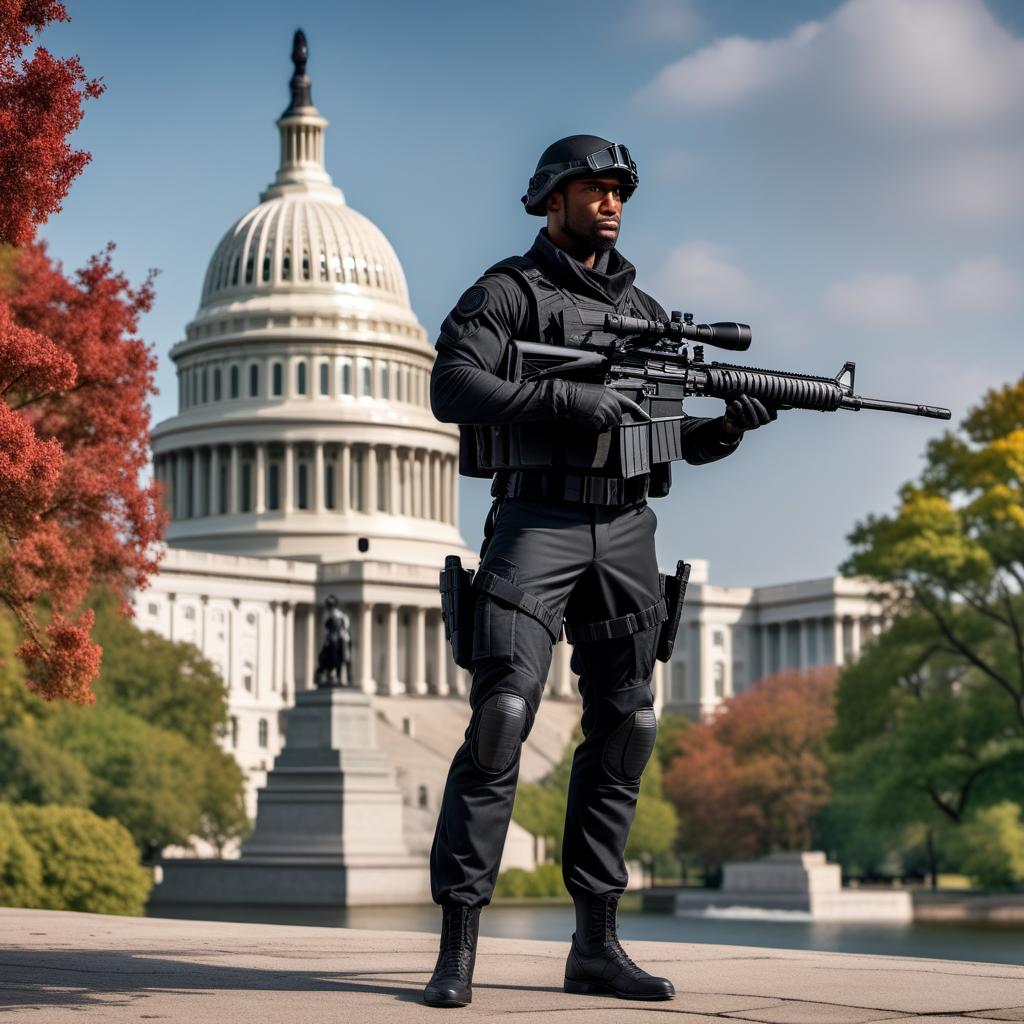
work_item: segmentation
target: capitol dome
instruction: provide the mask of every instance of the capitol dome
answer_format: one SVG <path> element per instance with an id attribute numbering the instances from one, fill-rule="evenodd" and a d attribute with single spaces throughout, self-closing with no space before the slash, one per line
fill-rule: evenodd
<path id="1" fill-rule="evenodd" d="M 278 171 L 256 206 L 237 219 L 217 244 L 204 277 L 198 310 L 170 354 L 178 370 L 179 411 L 152 431 L 155 470 L 166 490 L 172 517 L 166 536 L 174 547 L 324 561 L 377 556 L 393 563 L 440 564 L 446 551 L 465 549 L 457 527 L 457 429 L 434 420 L 429 407 L 429 375 L 435 353 L 412 309 L 404 272 L 393 247 L 375 224 L 348 204 L 326 169 L 324 157 L 325 120 L 312 101 L 304 35 L 296 33 L 290 105 L 277 120 L 281 150 Z"/>

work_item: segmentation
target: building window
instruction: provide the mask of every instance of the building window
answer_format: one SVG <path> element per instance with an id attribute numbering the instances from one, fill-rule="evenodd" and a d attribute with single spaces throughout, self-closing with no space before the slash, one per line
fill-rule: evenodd
<path id="1" fill-rule="evenodd" d="M 262 278 L 263 282 L 270 282 L 271 260 L 269 248 L 265 253 L 264 256 L 262 268 Z"/>
<path id="2" fill-rule="evenodd" d="M 196 617 L 195 612 L 195 608 L 192 606 L 186 606 L 184 609 L 184 618 L 190 621 L 194 621 Z"/>
<path id="3" fill-rule="evenodd" d="M 237 749 L 239 742 L 239 724 L 237 716 L 230 716 L 230 741 L 233 749 Z"/>
<path id="4" fill-rule="evenodd" d="M 361 397 L 370 397 L 372 394 L 372 368 L 369 363 L 364 363 L 361 367 Z"/>
<path id="5" fill-rule="evenodd" d="M 379 368 L 379 389 L 378 398 L 387 399 L 390 397 L 390 378 L 389 367 L 387 363 L 382 363 Z"/>
<path id="6" fill-rule="evenodd" d="M 219 490 L 219 500 L 220 506 L 218 510 L 218 514 L 226 514 L 228 510 L 229 467 L 223 461 L 219 466 L 219 479 L 220 483 Z"/>
<path id="7" fill-rule="evenodd" d="M 320 393 L 323 397 L 329 395 L 329 374 L 330 372 L 328 363 L 324 362 L 319 365 L 319 377 Z"/>
<path id="8" fill-rule="evenodd" d="M 297 467 L 298 472 L 297 489 L 297 504 L 299 509 L 308 510 L 309 506 L 308 493 L 308 468 L 306 462 L 300 462 Z"/>
<path id="9" fill-rule="evenodd" d="M 407 367 L 400 366 L 396 368 L 396 400 L 399 402 L 406 402 L 406 397 Z"/>
<path id="10" fill-rule="evenodd" d="M 254 266 L 254 254 L 251 250 L 247 257 L 245 272 L 245 284 L 251 284 L 253 280 Z"/>
<path id="11" fill-rule="evenodd" d="M 243 665 L 242 679 L 243 677 L 243 685 L 246 691 L 252 693 L 254 689 L 254 679 L 253 666 L 251 662 L 245 662 Z"/>
<path id="12" fill-rule="evenodd" d="M 325 463 L 324 489 L 325 487 L 325 506 L 329 509 L 334 509 L 336 505 L 335 498 L 335 477 L 337 468 L 335 462 L 329 461 Z"/>
<path id="13" fill-rule="evenodd" d="M 267 479 L 267 485 L 268 489 L 267 498 L 267 509 L 276 510 L 280 508 L 280 497 L 279 464 L 275 461 L 270 463 Z"/>
<path id="14" fill-rule="evenodd" d="M 725 697 L 725 667 L 723 662 L 715 662 L 713 666 L 713 671 L 714 693 L 716 697 L 721 698 Z"/>
<path id="15" fill-rule="evenodd" d="M 346 361 L 341 364 L 340 373 L 340 393 L 344 395 L 353 395 L 353 381 L 352 366 L 350 362 Z"/>
<path id="16" fill-rule="evenodd" d="M 202 402 L 205 403 L 208 401 L 208 372 L 206 367 L 204 366 L 201 372 L 201 388 Z"/>
<path id="17" fill-rule="evenodd" d="M 268 747 L 269 731 L 267 719 L 261 718 L 258 724 L 258 745 L 262 748 Z"/>
<path id="18" fill-rule="evenodd" d="M 272 366 L 272 396 L 281 396 L 283 392 L 283 368 L 281 362 L 275 362 Z"/>
<path id="19" fill-rule="evenodd" d="M 239 398 L 239 367 L 236 365 L 231 365 L 229 373 L 229 378 L 230 398 L 235 399 Z"/>
<path id="20" fill-rule="evenodd" d="M 285 280 L 290 280 L 291 276 L 291 250 L 289 248 L 285 250 L 283 257 L 282 270 L 282 278 Z"/>
<path id="21" fill-rule="evenodd" d="M 213 376 L 213 396 L 215 402 L 221 400 L 222 394 L 222 375 L 219 367 L 214 369 Z"/>
<path id="22" fill-rule="evenodd" d="M 257 397 L 259 393 L 259 368 L 258 364 L 251 364 L 249 370 L 249 391 L 250 397 Z"/>
<path id="23" fill-rule="evenodd" d="M 302 274 L 303 280 L 310 281 L 310 257 L 308 249 L 304 249 L 302 263 Z"/>
<path id="24" fill-rule="evenodd" d="M 428 809 L 428 788 L 424 785 L 419 785 L 417 788 L 417 804 L 420 809 Z"/>
<path id="25" fill-rule="evenodd" d="M 300 395 L 306 395 L 307 391 L 307 367 L 305 361 L 301 361 L 297 365 L 296 392 Z"/>
<path id="26" fill-rule="evenodd" d="M 159 605 L 153 602 L 149 602 L 147 608 L 148 614 L 155 617 L 159 612 Z"/>
<path id="27" fill-rule="evenodd" d="M 252 510 L 252 466 L 251 462 L 247 461 L 242 464 L 241 471 L 241 511 L 248 512 Z"/>
<path id="28" fill-rule="evenodd" d="M 713 631 L 712 640 L 713 646 L 720 648 L 724 648 L 724 632 L 720 630 Z"/>

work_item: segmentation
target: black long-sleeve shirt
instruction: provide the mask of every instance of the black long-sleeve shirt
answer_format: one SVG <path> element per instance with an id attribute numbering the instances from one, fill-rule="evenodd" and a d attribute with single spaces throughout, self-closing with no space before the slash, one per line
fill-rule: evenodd
<path id="1" fill-rule="evenodd" d="M 431 380 L 431 404 L 435 416 L 441 421 L 476 425 L 553 420 L 565 413 L 570 384 L 556 379 L 521 384 L 507 381 L 502 373 L 511 340 L 537 336 L 536 325 L 531 325 L 531 305 L 522 288 L 507 273 L 486 274 L 466 291 L 442 324 Z M 552 243 L 543 228 L 528 254 L 554 281 L 578 294 L 589 295 L 616 305 L 632 284 L 636 269 L 613 248 L 594 269 L 584 267 Z M 683 455 L 687 462 L 699 464 L 723 458 L 737 448 L 739 438 L 728 440 L 722 429 L 722 418 L 687 417 L 679 423 Z M 650 297 L 645 296 L 665 320 L 668 314 Z"/>

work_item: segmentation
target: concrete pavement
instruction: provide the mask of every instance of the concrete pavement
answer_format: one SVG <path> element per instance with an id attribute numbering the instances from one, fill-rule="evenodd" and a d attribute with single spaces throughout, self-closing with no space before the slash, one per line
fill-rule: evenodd
<path id="1" fill-rule="evenodd" d="M 419 995 L 436 958 L 436 937 L 421 933 L 117 917 L 63 912 L 0 908 L 0 1012 L 21 1024 L 160 1021 L 170 1024 L 365 1024 L 452 1019 L 462 1023 L 503 1020 L 508 1024 L 631 1022 L 635 1024 L 695 1024 L 750 1021 L 768 1024 L 862 1024 L 893 1019 L 906 1024 L 1024 1020 L 1024 967 L 939 960 L 658 942 L 629 942 L 626 948 L 648 969 L 671 977 L 679 994 L 671 1003 L 637 1004 L 608 998 L 565 995 L 561 989 L 565 943 L 483 938 L 480 943 L 472 1006 L 455 1011 L 422 1006 Z"/>

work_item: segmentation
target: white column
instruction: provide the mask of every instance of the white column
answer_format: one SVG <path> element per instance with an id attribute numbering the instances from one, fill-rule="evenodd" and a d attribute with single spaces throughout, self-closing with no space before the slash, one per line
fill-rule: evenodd
<path id="1" fill-rule="evenodd" d="M 282 678 L 282 614 L 280 602 L 270 601 L 270 607 L 272 614 L 272 650 L 270 680 L 270 688 L 272 692 L 279 692 Z"/>
<path id="2" fill-rule="evenodd" d="M 193 448 L 191 452 L 192 458 L 192 468 L 191 472 L 192 482 L 191 504 L 190 513 L 193 518 L 200 518 L 202 513 L 201 457 L 199 448 Z"/>
<path id="3" fill-rule="evenodd" d="M 318 513 L 326 511 L 325 496 L 326 491 L 325 482 L 324 446 L 322 441 L 315 441 L 314 446 L 313 497 L 312 508 Z"/>
<path id="4" fill-rule="evenodd" d="M 295 663 L 294 649 L 295 631 L 294 602 L 283 602 L 283 625 L 284 633 L 282 646 L 284 659 L 283 674 L 283 687 L 287 689 L 289 694 L 294 694 L 295 690 Z"/>
<path id="5" fill-rule="evenodd" d="M 449 457 L 449 494 L 450 516 L 449 522 L 454 526 L 458 527 L 457 478 L 457 465 L 455 457 Z"/>
<path id="6" fill-rule="evenodd" d="M 424 487 L 423 462 L 419 451 L 414 450 L 412 454 L 412 505 L 411 514 L 417 518 L 423 518 L 423 505 Z"/>
<path id="7" fill-rule="evenodd" d="M 859 616 L 854 615 L 852 619 L 851 624 L 852 639 L 851 648 L 851 660 L 856 660 L 859 658 L 861 649 L 861 622 Z"/>
<path id="8" fill-rule="evenodd" d="M 240 606 L 240 599 L 233 597 L 228 613 L 228 644 L 227 673 L 228 677 L 226 681 L 229 690 L 235 687 L 238 679 L 236 662 L 237 656 L 237 618 Z"/>
<path id="9" fill-rule="evenodd" d="M 365 500 L 366 511 L 370 514 L 374 514 L 378 509 L 377 457 L 376 446 L 371 444 L 366 447 L 365 456 L 366 462 L 364 476 L 364 484 L 366 489 Z"/>
<path id="10" fill-rule="evenodd" d="M 388 492 L 387 511 L 393 515 L 401 515 L 401 498 L 402 492 L 400 482 L 398 448 L 393 445 L 388 448 Z"/>
<path id="11" fill-rule="evenodd" d="M 843 617 L 837 613 L 834 616 L 832 627 L 833 641 L 833 663 L 840 667 L 844 662 L 843 639 Z"/>
<path id="12" fill-rule="evenodd" d="M 422 516 L 426 519 L 433 519 L 432 507 L 433 493 L 432 460 L 432 454 L 428 451 L 424 451 L 421 465 L 422 473 L 421 481 L 422 485 L 421 504 Z"/>
<path id="13" fill-rule="evenodd" d="M 340 448 L 339 467 L 340 478 L 337 482 L 336 493 L 337 498 L 336 503 L 341 514 L 347 514 L 350 510 L 351 478 L 351 446 L 347 443 L 343 443 Z"/>
<path id="14" fill-rule="evenodd" d="M 441 475 L 442 497 L 441 520 L 447 523 L 451 523 L 451 491 L 450 460 L 447 455 L 442 455 L 442 460 Z"/>
<path id="15" fill-rule="evenodd" d="M 810 623 L 806 620 L 802 619 L 798 621 L 799 635 L 799 669 L 806 669 L 810 667 L 809 639 L 809 631 Z"/>
<path id="16" fill-rule="evenodd" d="M 176 599 L 176 593 L 172 592 L 167 594 L 169 605 L 169 634 L 168 639 L 173 642 L 175 638 Z"/>
<path id="17" fill-rule="evenodd" d="M 267 444 L 261 442 L 255 442 L 255 481 L 254 486 L 255 492 L 253 496 L 254 500 L 253 506 L 256 513 L 261 514 L 266 511 Z"/>
<path id="18" fill-rule="evenodd" d="M 402 513 L 408 516 L 413 515 L 413 497 L 414 479 L 413 466 L 414 452 L 410 447 L 401 462 L 402 476 Z"/>
<path id="19" fill-rule="evenodd" d="M 305 637 L 305 677 L 302 681 L 301 689 L 306 690 L 315 688 L 316 661 L 318 652 L 316 644 L 315 630 L 317 617 L 317 604 L 312 604 L 307 607 Z"/>
<path id="20" fill-rule="evenodd" d="M 210 516 L 219 515 L 221 503 L 220 470 L 220 463 L 219 446 L 215 444 L 211 446 L 210 465 Z"/>
<path id="21" fill-rule="evenodd" d="M 294 444 L 285 440 L 282 474 L 284 478 L 281 482 L 283 499 L 282 504 L 283 510 L 286 514 L 294 510 Z M 298 257 L 301 259 L 301 252 Z"/>
<path id="22" fill-rule="evenodd" d="M 412 665 L 411 678 L 407 687 L 409 691 L 418 694 L 424 694 L 428 692 L 426 676 L 426 610 L 421 607 L 415 607 L 412 612 Z"/>
<path id="23" fill-rule="evenodd" d="M 769 624 L 765 623 L 760 626 L 761 632 L 760 642 L 761 660 L 761 669 L 760 674 L 762 679 L 771 673 L 770 657 L 770 629 Z"/>
<path id="24" fill-rule="evenodd" d="M 385 620 L 385 658 L 383 688 L 383 693 L 394 694 L 400 692 L 400 682 L 398 676 L 398 606 L 389 603 L 386 607 Z"/>
<path id="25" fill-rule="evenodd" d="M 239 509 L 239 444 L 230 444 L 230 453 L 228 483 L 228 514 L 237 516 Z"/>
<path id="26" fill-rule="evenodd" d="M 359 656 L 358 675 L 358 685 L 364 693 L 372 693 L 376 690 L 373 675 L 372 649 L 373 639 L 373 618 L 374 606 L 367 603 L 361 606 L 359 618 L 358 652 Z"/>
<path id="27" fill-rule="evenodd" d="M 441 458 L 440 454 L 434 453 L 431 458 L 432 496 L 431 518 L 438 521 L 442 520 L 442 509 Z"/>
<path id="28" fill-rule="evenodd" d="M 435 664 L 435 693 L 439 696 L 447 696 L 449 692 L 448 677 L 448 666 L 449 648 L 446 640 L 443 621 L 439 613 L 437 613 L 435 623 L 435 648 L 434 652 Z"/>

